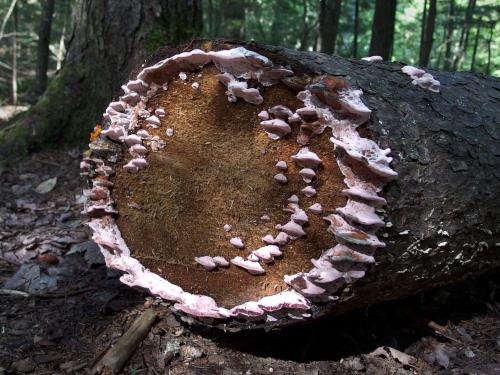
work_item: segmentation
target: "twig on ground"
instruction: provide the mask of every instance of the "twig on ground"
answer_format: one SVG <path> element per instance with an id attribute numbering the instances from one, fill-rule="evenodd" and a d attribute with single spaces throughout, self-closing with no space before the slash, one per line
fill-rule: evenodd
<path id="1" fill-rule="evenodd" d="M 7 295 L 22 297 L 26 297 L 24 298 L 30 297 L 30 294 L 22 291 L 7 289 L 2 289 L 4 288 L 0 289 L 0 294 Z"/>
<path id="2" fill-rule="evenodd" d="M 132 325 L 118 341 L 114 346 L 110 348 L 107 352 L 92 369 L 92 374 L 101 374 L 106 370 L 110 370 L 116 373 L 120 371 L 145 337 L 156 320 L 157 317 L 155 313 L 152 309 L 148 309 L 139 316 Z"/>

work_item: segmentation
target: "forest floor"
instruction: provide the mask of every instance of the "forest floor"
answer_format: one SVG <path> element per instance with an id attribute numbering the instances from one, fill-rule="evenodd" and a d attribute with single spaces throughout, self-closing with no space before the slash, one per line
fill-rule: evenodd
<path id="1" fill-rule="evenodd" d="M 79 216 L 82 182 L 78 175 L 79 150 L 38 154 L 13 168 L 0 169 L 0 289 L 0 345 L 0 375 L 23 373 L 41 374 L 88 373 L 99 358 L 129 327 L 144 310 L 152 308 L 159 318 L 126 366 L 124 374 L 310 374 L 500 374 L 500 276 L 499 272 L 397 301 L 374 306 L 337 317 L 332 317 L 308 324 L 269 332 L 228 333 L 186 326 L 171 313 L 169 304 L 122 285 L 118 280 L 118 274 L 105 268 L 102 257 Z M 16 296 L 12 290 L 24 291 Z"/>

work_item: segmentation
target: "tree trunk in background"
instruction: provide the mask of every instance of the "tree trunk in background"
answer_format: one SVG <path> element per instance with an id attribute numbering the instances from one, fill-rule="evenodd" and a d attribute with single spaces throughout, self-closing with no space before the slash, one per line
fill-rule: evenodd
<path id="1" fill-rule="evenodd" d="M 377 55 L 381 56 L 385 60 L 390 60 L 391 56 L 394 36 L 395 16 L 396 14 L 397 0 L 377 0 L 376 2 L 373 22 L 372 27 L 372 31 L 369 54 L 370 56 Z"/>
<path id="2" fill-rule="evenodd" d="M 157 48 L 166 44 L 187 40 L 201 31 L 201 0 L 159 0 L 155 1 L 145 0 L 96 1 L 88 0 L 78 0 L 74 5 L 72 30 L 70 34 L 67 58 L 63 67 L 50 83 L 48 89 L 35 106 L 23 117 L 0 131 L 0 160 L 17 157 L 24 153 L 51 145 L 70 144 L 81 144 L 86 141 L 91 128 L 92 122 L 96 123 L 100 118 L 103 109 L 116 93 L 132 68 L 142 62 L 145 57 Z"/>
<path id="3" fill-rule="evenodd" d="M 490 75 L 491 60 L 491 54 L 492 46 L 491 48 L 493 37 L 493 31 L 495 27 L 496 21 L 490 21 L 490 33 L 487 44 L 488 44 L 488 56 L 487 61 L 486 74 L 489 75 Z"/>
<path id="4" fill-rule="evenodd" d="M 450 0 L 448 11 L 446 31 L 445 49 L 444 66 L 444 70 L 449 70 L 452 66 L 451 50 L 452 44 L 454 24 L 454 11 L 455 2 L 454 0 Z"/>
<path id="5" fill-rule="evenodd" d="M 352 53 L 352 57 L 357 58 L 358 56 L 357 52 L 358 48 L 358 43 L 359 23 L 359 0 L 355 0 L 354 13 L 354 21 L 353 40 Z"/>
<path id="6" fill-rule="evenodd" d="M 462 28 L 461 35 L 458 46 L 457 52 L 454 59 L 453 66 L 453 70 L 457 70 L 463 61 L 464 60 L 468 42 L 468 37 L 470 26 L 472 19 L 473 13 L 475 6 L 476 0 L 469 0 L 468 5 L 466 11 L 464 23 Z"/>
<path id="7" fill-rule="evenodd" d="M 36 93 L 41 94 L 45 91 L 47 84 L 47 75 L 49 60 L 49 50 L 51 31 L 55 0 L 45 0 L 42 5 L 42 12 L 39 26 L 37 52 L 37 82 Z"/>
<path id="8" fill-rule="evenodd" d="M 425 32 L 427 16 L 427 7 L 428 1 L 426 0 L 424 2 L 424 6 L 422 15 L 421 30 L 420 43 L 419 56 L 420 58 L 420 55 L 424 41 Z"/>
<path id="9" fill-rule="evenodd" d="M 243 1 L 239 0 L 224 0 L 223 4 L 224 30 L 224 36 L 231 39 L 241 40 L 245 39 L 245 5 Z"/>
<path id="10" fill-rule="evenodd" d="M 335 47 L 338 31 L 342 0 L 321 0 L 320 4 L 319 25 L 320 52 L 331 54 L 335 53 Z"/>
<path id="11" fill-rule="evenodd" d="M 471 61 L 471 67 L 470 69 L 472 73 L 474 71 L 476 58 L 478 44 L 479 42 L 480 32 L 482 21 L 481 15 L 480 17 L 477 24 L 475 39 L 473 50 L 472 60 Z"/>
<path id="12" fill-rule="evenodd" d="M 213 12 L 214 12 L 214 23 L 213 27 L 214 37 L 218 37 L 222 36 L 223 32 L 223 20 L 221 6 L 221 1 L 223 0 L 215 0 L 215 4 Z"/>
<path id="13" fill-rule="evenodd" d="M 18 73 L 17 68 L 17 43 L 18 21 L 18 6 L 16 1 L 13 10 L 13 25 L 12 48 L 12 101 L 13 105 L 17 105 L 18 97 L 17 74 Z"/>
<path id="14" fill-rule="evenodd" d="M 213 0 L 208 0 L 208 24 L 208 34 L 210 37 L 214 37 L 213 12 Z"/>
<path id="15" fill-rule="evenodd" d="M 421 45 L 420 49 L 419 66 L 427 66 L 429 62 L 429 59 L 432 48 L 434 31 L 435 26 L 436 10 L 436 0 L 430 0 L 429 9 L 426 19 L 423 37 L 423 42 Z"/>

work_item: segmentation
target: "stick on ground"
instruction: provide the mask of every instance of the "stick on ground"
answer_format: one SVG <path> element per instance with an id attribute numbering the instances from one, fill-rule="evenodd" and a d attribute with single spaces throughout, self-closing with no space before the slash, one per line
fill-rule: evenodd
<path id="1" fill-rule="evenodd" d="M 154 323 L 157 317 L 152 309 L 148 309 L 139 316 L 132 325 L 118 341 L 115 345 L 108 350 L 92 370 L 92 374 L 101 374 L 106 370 L 110 370 L 114 373 L 118 373 L 123 367 L 145 337 Z"/>

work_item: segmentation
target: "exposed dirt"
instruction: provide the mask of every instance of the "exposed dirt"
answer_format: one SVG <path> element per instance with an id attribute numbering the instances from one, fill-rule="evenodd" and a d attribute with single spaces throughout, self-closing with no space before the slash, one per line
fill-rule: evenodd
<path id="1" fill-rule="evenodd" d="M 95 362 L 130 326 L 136 317 L 147 308 L 153 308 L 160 318 L 127 364 L 123 374 L 381 374 L 498 374 L 500 363 L 500 273 L 492 273 L 481 278 L 442 288 L 402 300 L 355 311 L 343 316 L 326 318 L 309 324 L 270 332 L 257 331 L 234 334 L 185 326 L 169 311 L 171 305 L 119 284 L 117 273 L 108 271 L 99 259 L 89 258 L 89 247 L 79 233 L 83 230 L 75 198 L 82 190 L 77 176 L 78 152 L 37 155 L 13 169 L 0 170 L 0 258 L 17 253 L 26 266 L 39 266 L 42 276 L 58 279 L 55 288 L 48 290 L 44 286 L 36 292 L 21 284 L 17 289 L 28 293 L 24 297 L 0 293 L 0 374 L 56 374 L 69 373 L 86 374 Z M 0 260 L 0 289 L 24 266 Z M 59 179 L 53 190 L 45 194 L 38 194 L 33 190 L 40 182 L 57 175 Z M 57 255 L 59 263 L 49 264 L 36 257 L 50 251 Z M 442 326 L 438 335 L 428 326 L 431 320 Z"/>
<path id="2" fill-rule="evenodd" d="M 228 307 L 287 289 L 282 276 L 311 269 L 310 259 L 319 257 L 321 252 L 335 245 L 334 237 L 326 232 L 327 224 L 320 215 L 308 213 L 309 223 L 305 228 L 308 237 L 291 242 L 283 248 L 284 257 L 265 267 L 267 274 L 256 277 L 234 266 L 214 272 L 207 272 L 193 261 L 196 256 L 223 256 L 228 260 L 239 255 L 245 257 L 253 250 L 265 245 L 260 238 L 267 234 L 277 235 L 276 225 L 288 222 L 291 214 L 283 211 L 288 197 L 293 194 L 299 195 L 301 208 L 306 209 L 315 202 L 321 203 L 327 214 L 344 205 L 346 200 L 340 191 L 345 188 L 341 174 L 336 162 L 328 128 L 322 135 L 312 139 L 308 147 L 323 159 L 323 164 L 318 170 L 317 196 L 308 199 L 299 191 L 307 185 L 298 174 L 299 168 L 290 157 L 301 149 L 296 141 L 298 126 L 288 136 L 278 141 L 271 140 L 260 127 L 257 115 L 260 111 L 281 104 L 293 110 L 300 108 L 302 103 L 282 84 L 263 89 L 264 104 L 257 106 L 239 100 L 235 103 L 228 102 L 224 86 L 219 83 L 216 76 L 219 72 L 214 66 L 203 69 L 201 77 L 196 73 L 190 75 L 188 80 L 175 79 L 170 83 L 167 91 L 160 90 L 148 103 L 149 108 L 163 107 L 167 112 L 167 117 L 161 118 L 162 126 L 149 132 L 165 140 L 167 144 L 163 150 L 148 155 L 149 168 L 133 175 L 118 168 L 113 194 L 120 214 L 117 223 L 134 256 L 149 268 L 189 292 L 209 295 L 222 305 Z M 288 163 L 288 184 L 280 185 L 272 177 L 280 171 L 274 166 L 279 159 Z M 245 250 L 237 250 L 229 243 L 230 237 L 240 236 L 245 244 Z M 233 229 L 226 234 L 223 229 L 225 223 L 232 225 Z M 166 137 L 166 128 L 173 128 L 174 137 Z M 272 219 L 268 222 L 261 221 L 260 217 L 267 214 Z M 191 82 L 199 82 L 200 90 L 191 87 Z M 143 210 L 131 207 L 131 203 L 139 204 Z M 175 119 L 168 114 L 175 113 Z"/>

